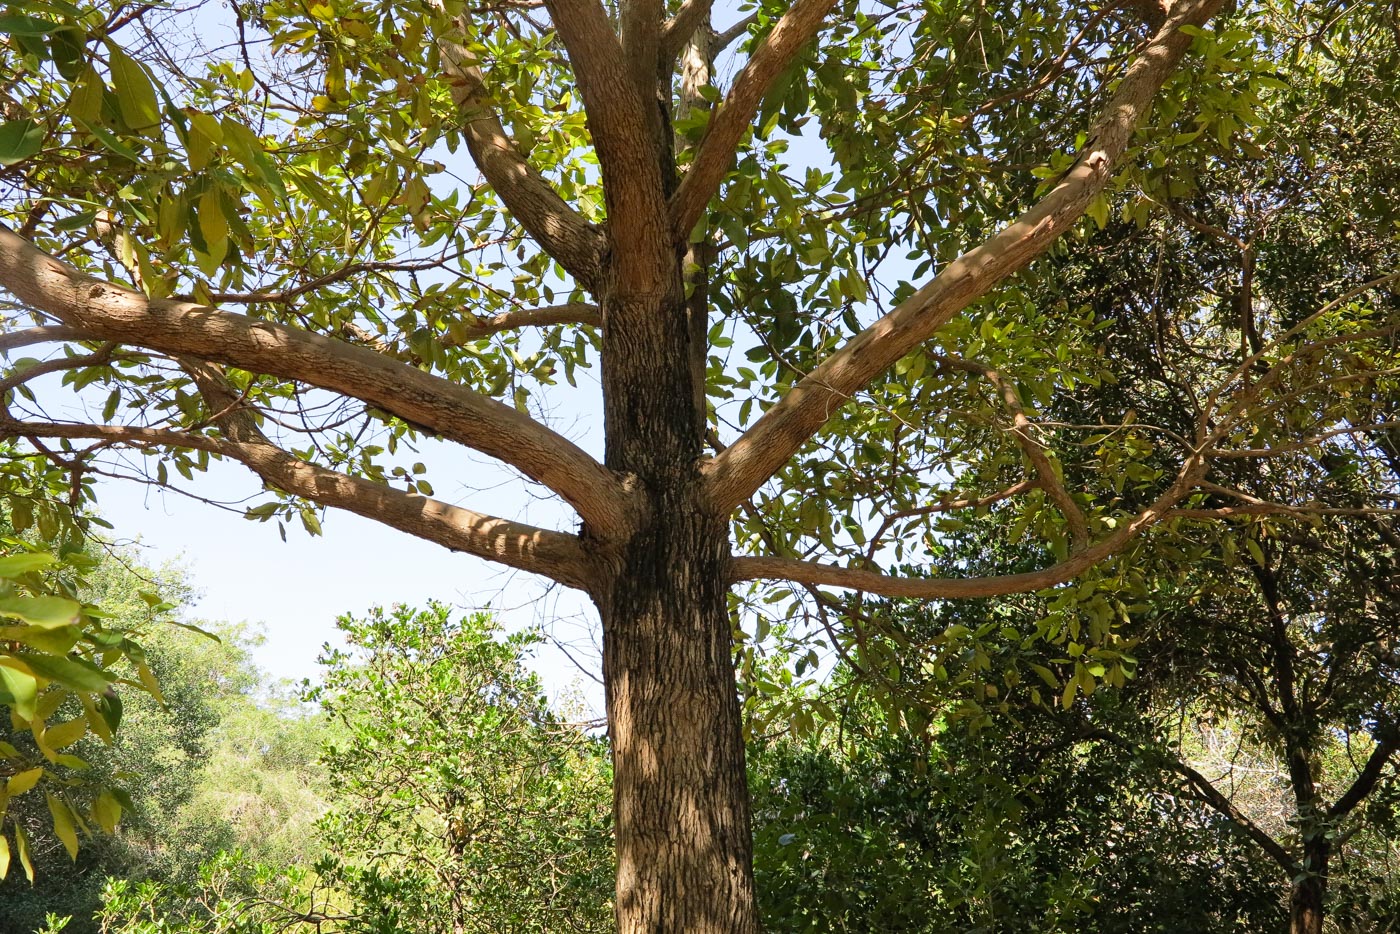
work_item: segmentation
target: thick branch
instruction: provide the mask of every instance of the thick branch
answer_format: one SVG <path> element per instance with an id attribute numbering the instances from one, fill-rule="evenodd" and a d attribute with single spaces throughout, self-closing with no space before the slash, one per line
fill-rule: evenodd
<path id="1" fill-rule="evenodd" d="M 856 392 L 1005 278 L 1028 265 L 1075 224 L 1087 207 L 1103 190 L 1155 94 L 1178 65 L 1192 39 L 1179 30 L 1182 25 L 1204 23 L 1222 0 L 1179 0 L 1169 20 L 1127 70 L 1093 128 L 1072 169 L 1035 207 L 985 242 L 948 264 L 933 280 L 851 340 L 797 384 L 726 451 L 707 465 L 715 506 L 726 513 L 746 499 L 804 444 Z"/>
<path id="2" fill-rule="evenodd" d="M 37 364 L 0 381 L 0 401 L 14 388 L 36 378 L 58 372 L 108 363 L 117 345 L 112 342 L 106 342 L 94 353 L 86 355 L 57 357 Z"/>
<path id="3" fill-rule="evenodd" d="M 516 410 L 472 390 L 385 357 L 372 350 L 286 326 L 186 302 L 150 299 L 132 290 L 95 279 L 48 255 L 0 224 L 0 284 L 22 300 L 98 338 L 232 365 L 248 371 L 294 380 L 365 401 L 443 436 L 506 462 L 561 495 L 601 537 L 619 534 L 630 524 L 630 497 L 615 476 L 574 444 Z"/>
<path id="4" fill-rule="evenodd" d="M 663 0 L 625 0 L 620 6 L 620 36 L 622 53 L 632 77 L 633 84 L 643 101 L 656 96 L 658 74 L 669 74 L 669 68 L 662 67 L 661 41 L 665 8 Z M 668 63 L 674 60 L 672 56 L 664 60 Z"/>
<path id="5" fill-rule="evenodd" d="M 835 0 L 797 0 L 754 50 L 723 101 L 711 117 L 687 174 L 671 200 L 670 207 L 673 235 L 677 242 L 685 242 L 734 161 L 738 144 L 750 127 L 764 97 L 776 79 L 792 62 L 802 47 L 815 36 Z"/>
<path id="6" fill-rule="evenodd" d="M 629 63 L 599 0 L 546 0 L 551 17 L 569 53 L 569 59 L 585 105 L 589 125 L 600 166 L 608 218 L 607 230 L 618 275 L 617 295 L 663 293 L 674 278 L 676 256 L 664 231 L 667 218 L 662 169 L 662 129 L 660 104 L 655 95 L 656 69 L 656 20 L 646 29 L 636 25 L 631 40 L 645 43 L 650 35 L 650 58 L 647 62 Z M 652 4 L 644 0 L 632 0 L 632 18 L 644 17 Z M 645 69 L 650 95 L 643 97 L 634 69 Z"/>
<path id="7" fill-rule="evenodd" d="M 568 324 L 584 325 L 598 327 L 602 322 L 600 309 L 596 305 L 585 303 L 566 304 L 527 309 L 518 309 L 487 316 L 475 315 L 466 317 L 466 324 L 452 332 L 453 344 L 483 338 L 499 332 L 534 327 L 545 327 Z"/>
<path id="8" fill-rule="evenodd" d="M 60 325 L 56 326 L 41 326 L 0 334 L 0 352 L 6 352 L 10 350 L 42 343 L 53 343 L 67 341 L 94 340 L 93 336 L 75 328 Z"/>
<path id="9" fill-rule="evenodd" d="M 551 578 L 570 587 L 585 589 L 590 579 L 581 545 L 575 537 L 493 517 L 333 471 L 301 460 L 263 440 L 240 442 L 224 438 L 155 428 L 22 422 L 0 418 L 0 437 L 88 439 L 138 447 L 165 447 L 204 450 L 245 464 L 271 486 L 322 505 L 345 509 L 434 543 Z"/>
<path id="10" fill-rule="evenodd" d="M 715 41 L 715 51 L 722 51 L 739 38 L 747 33 L 749 29 L 759 19 L 756 12 L 745 17 L 717 34 Z"/>
<path id="11" fill-rule="evenodd" d="M 454 102 L 464 117 L 463 134 L 475 164 L 515 218 L 536 242 L 565 268 L 585 289 L 596 289 L 605 242 L 602 233 L 567 204 L 537 170 L 521 154 L 504 129 L 484 85 L 478 63 L 470 52 L 456 43 L 444 41 L 439 45 Z"/>
<path id="12" fill-rule="evenodd" d="M 1327 815 L 1331 819 L 1340 819 L 1347 815 L 1370 794 L 1379 780 L 1382 772 L 1397 750 L 1397 737 L 1393 732 L 1382 737 L 1353 783 L 1329 810 Z"/>
<path id="13" fill-rule="evenodd" d="M 701 23 L 705 21 L 713 5 L 713 0 L 685 0 L 672 18 L 665 24 L 660 41 L 660 52 L 663 70 L 667 64 L 674 61 Z"/>

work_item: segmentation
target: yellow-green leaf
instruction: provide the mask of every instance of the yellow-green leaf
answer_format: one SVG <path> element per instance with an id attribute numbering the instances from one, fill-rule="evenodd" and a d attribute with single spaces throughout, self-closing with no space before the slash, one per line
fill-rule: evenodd
<path id="1" fill-rule="evenodd" d="M 3 833 L 0 833 L 0 879 L 5 878 L 8 873 L 11 857 L 8 839 Z"/>
<path id="2" fill-rule="evenodd" d="M 105 86 L 101 77 L 92 66 L 88 65 L 79 77 L 69 98 L 68 107 L 69 113 L 79 120 L 91 123 L 100 120 L 105 90 Z"/>
<path id="3" fill-rule="evenodd" d="M 52 566 L 57 561 L 52 555 L 40 552 L 10 555 L 0 558 L 0 578 L 12 579 L 34 571 Z"/>
<path id="4" fill-rule="evenodd" d="M 7 781 L 6 793 L 13 797 L 27 792 L 33 788 L 43 776 L 44 770 L 41 766 L 14 774 Z"/>
<path id="5" fill-rule="evenodd" d="M 1060 701 L 1063 709 L 1068 710 L 1073 704 L 1075 698 L 1078 682 L 1076 678 L 1069 678 L 1066 682 Z"/>
<path id="6" fill-rule="evenodd" d="M 86 718 L 81 716 L 71 720 L 57 725 L 46 730 L 44 736 L 44 743 L 54 750 L 62 749 L 78 741 L 87 731 L 88 727 Z"/>
<path id="7" fill-rule="evenodd" d="M 163 705 L 166 703 L 155 676 L 144 662 L 137 665 L 138 675 L 142 684 L 146 689 L 157 701 Z"/>
<path id="8" fill-rule="evenodd" d="M 36 707 L 36 717 L 45 720 L 49 719 L 73 692 L 59 685 L 51 685 L 39 698 Z"/>
<path id="9" fill-rule="evenodd" d="M 37 691 L 37 680 L 27 669 L 20 670 L 18 662 L 12 659 L 0 658 L 0 685 L 10 696 L 12 703 L 12 713 L 24 722 L 34 717 Z"/>
<path id="10" fill-rule="evenodd" d="M 120 820 L 122 812 L 122 807 L 110 790 L 104 789 L 93 804 L 93 815 L 98 824 L 108 833 L 114 832 Z"/>
<path id="11" fill-rule="evenodd" d="M 91 662 L 75 656 L 70 658 L 31 653 L 27 653 L 21 656 L 22 661 L 35 673 L 72 689 L 88 691 L 103 691 L 108 687 L 113 678 Z"/>
<path id="12" fill-rule="evenodd" d="M 81 606 L 75 601 L 63 598 L 50 596 L 37 597 L 11 597 L 0 600 L 0 615 L 18 618 L 32 625 L 48 628 L 56 628 L 72 624 L 76 620 Z"/>
<path id="13" fill-rule="evenodd" d="M 200 230 L 209 248 L 210 255 L 222 259 L 226 246 L 228 234 L 228 224 L 224 214 L 222 200 L 217 189 L 211 187 L 202 195 L 199 205 L 198 217 Z"/>
<path id="14" fill-rule="evenodd" d="M 51 793 L 47 797 L 48 806 L 53 820 L 55 833 L 63 844 L 72 860 L 76 860 L 78 849 L 78 839 L 72 816 L 66 804 Z"/>
<path id="15" fill-rule="evenodd" d="M 81 631 L 75 626 L 66 626 L 50 629 L 34 626 L 2 626 L 0 630 L 0 641 L 18 642 L 51 654 L 63 655 L 70 651 L 81 636 Z"/>
<path id="16" fill-rule="evenodd" d="M 15 829 L 15 834 L 18 853 L 20 860 L 29 881 L 33 884 L 34 878 L 34 870 L 30 855 L 27 836 L 22 828 L 17 825 Z"/>
<path id="17" fill-rule="evenodd" d="M 208 140 L 216 144 L 221 144 L 224 140 L 224 130 L 219 120 L 210 114 L 200 111 L 187 111 L 192 126 L 205 136 Z"/>

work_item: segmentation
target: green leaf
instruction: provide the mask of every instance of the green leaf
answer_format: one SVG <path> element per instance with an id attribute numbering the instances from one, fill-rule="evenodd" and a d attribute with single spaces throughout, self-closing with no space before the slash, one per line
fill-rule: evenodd
<path id="1" fill-rule="evenodd" d="M 0 684 L 9 695 L 15 712 L 23 719 L 28 720 L 34 716 L 37 696 L 37 679 L 26 671 L 22 671 L 6 663 L 6 659 L 0 659 Z"/>
<path id="2" fill-rule="evenodd" d="M 63 28 L 62 24 L 47 20 L 20 14 L 6 14 L 0 16 L 0 34 L 5 34 L 17 36 L 43 36 Z"/>
<path id="3" fill-rule="evenodd" d="M 113 41 L 107 40 L 112 81 L 122 118 L 129 128 L 137 130 L 153 127 L 159 124 L 160 118 L 155 89 L 144 67 L 129 57 Z"/>
<path id="4" fill-rule="evenodd" d="M 99 696 L 95 702 L 97 712 L 105 723 L 110 732 L 115 732 L 119 727 L 123 713 L 123 703 L 117 693 L 111 692 Z"/>
<path id="5" fill-rule="evenodd" d="M 0 616 L 7 616 L 20 619 L 35 626 L 46 628 L 56 628 L 71 625 L 78 617 L 81 607 L 76 601 L 52 596 L 40 596 L 36 597 L 12 597 L 0 599 Z"/>
<path id="6" fill-rule="evenodd" d="M 12 579 L 27 573 L 49 567 L 56 563 L 54 556 L 41 552 L 12 555 L 0 558 L 0 578 L 7 578 Z"/>
<path id="7" fill-rule="evenodd" d="M 139 162 L 140 158 L 137 153 L 108 130 L 95 122 L 88 121 L 74 114 L 74 122 L 93 135 L 109 149 L 133 162 Z"/>
<path id="8" fill-rule="evenodd" d="M 62 657 L 30 654 L 26 653 L 18 657 L 37 674 L 76 690 L 93 691 L 105 691 L 112 679 L 97 666 L 88 661 L 71 657 Z"/>
<path id="9" fill-rule="evenodd" d="M 15 120 L 0 124 L 0 166 L 8 166 L 25 160 L 33 156 L 41 149 L 45 133 L 43 124 L 32 120 Z"/>

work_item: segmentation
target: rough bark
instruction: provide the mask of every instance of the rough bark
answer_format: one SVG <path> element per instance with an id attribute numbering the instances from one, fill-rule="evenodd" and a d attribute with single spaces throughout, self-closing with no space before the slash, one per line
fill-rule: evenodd
<path id="1" fill-rule="evenodd" d="M 1290 934 L 1322 934 L 1325 914 L 1325 902 L 1328 864 L 1330 856 L 1330 843 L 1321 837 L 1305 842 L 1304 870 L 1307 874 L 1294 884 L 1290 899 Z"/>
<path id="2" fill-rule="evenodd" d="M 758 929 L 753 887 L 750 813 L 727 601 L 729 550 L 727 517 L 708 508 L 698 464 L 703 422 L 692 401 L 689 335 L 678 258 L 671 288 L 660 298 L 616 298 L 604 301 L 604 385 L 608 467 L 633 478 L 647 505 L 638 531 L 607 560 L 606 583 L 595 592 L 604 630 L 604 676 L 614 770 L 617 928 L 622 934 L 752 932 Z"/>

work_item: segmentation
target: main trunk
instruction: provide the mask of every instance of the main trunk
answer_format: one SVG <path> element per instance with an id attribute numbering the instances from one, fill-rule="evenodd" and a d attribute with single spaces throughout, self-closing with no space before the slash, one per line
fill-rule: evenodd
<path id="1" fill-rule="evenodd" d="M 756 932 L 758 927 L 753 891 L 751 828 L 739 705 L 735 685 L 727 595 L 728 521 L 707 505 L 698 468 L 704 423 L 695 403 L 694 330 L 687 327 L 679 261 L 668 294 L 604 297 L 603 367 L 608 466 L 630 477 L 647 505 L 636 532 L 611 557 L 607 582 L 595 593 L 603 623 L 605 682 L 614 773 L 617 927 L 624 934 Z"/>
<path id="2" fill-rule="evenodd" d="M 1330 847 L 1326 840 L 1310 840 L 1305 843 L 1304 867 L 1308 874 L 1294 884 L 1290 900 L 1290 934 L 1323 934 L 1324 908 Z"/>

